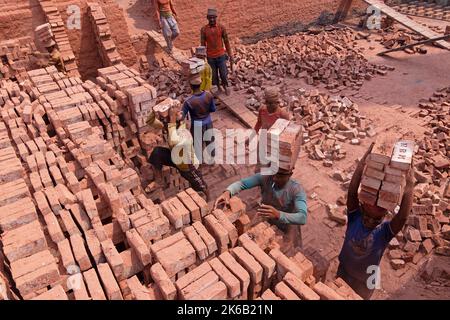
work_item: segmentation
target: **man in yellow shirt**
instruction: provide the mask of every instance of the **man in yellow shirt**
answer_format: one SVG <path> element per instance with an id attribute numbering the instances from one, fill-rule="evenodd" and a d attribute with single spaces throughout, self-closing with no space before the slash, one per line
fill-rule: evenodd
<path id="1" fill-rule="evenodd" d="M 162 166 L 168 166 L 176 168 L 182 177 L 186 179 L 194 190 L 198 192 L 203 192 L 208 202 L 210 198 L 209 192 L 199 169 L 199 161 L 196 156 L 193 145 L 193 139 L 191 134 L 187 128 L 185 123 L 179 123 L 177 120 L 180 114 L 180 110 L 174 107 L 169 110 L 169 117 L 167 125 L 168 139 L 168 148 L 159 146 L 154 148 L 149 158 L 149 162 L 153 166 L 155 175 L 155 182 L 160 185 L 162 181 Z M 162 129 L 166 126 L 156 116 L 152 111 L 149 117 L 147 123 L 154 128 Z"/>
<path id="2" fill-rule="evenodd" d="M 212 87 L 212 69 L 208 62 L 207 63 L 207 58 L 206 47 L 202 46 L 196 48 L 196 52 L 195 53 L 196 57 L 205 61 L 205 65 L 204 69 L 200 72 L 200 76 L 202 81 L 200 88 L 201 91 L 211 91 Z"/>
<path id="3" fill-rule="evenodd" d="M 47 53 L 35 52 L 32 55 L 39 59 L 38 64 L 41 67 L 55 66 L 58 70 L 60 72 L 65 72 L 65 69 L 64 62 L 61 55 L 60 51 L 56 48 L 56 43 L 52 40 L 48 46 L 46 48 L 48 52 Z"/>

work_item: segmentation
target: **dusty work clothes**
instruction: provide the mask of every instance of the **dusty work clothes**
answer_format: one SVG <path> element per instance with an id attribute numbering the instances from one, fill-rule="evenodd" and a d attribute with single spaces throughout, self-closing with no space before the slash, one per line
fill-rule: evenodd
<path id="1" fill-rule="evenodd" d="M 166 16 L 166 17 L 161 14 L 161 24 L 162 32 L 167 44 L 169 51 L 172 51 L 173 47 L 173 41 L 180 33 L 179 29 L 178 24 L 173 15 Z"/>
<path id="2" fill-rule="evenodd" d="M 183 106 L 182 113 L 183 119 L 189 114 L 191 121 L 191 133 L 194 140 L 194 147 L 197 159 L 202 159 L 204 135 L 207 130 L 213 129 L 211 115 L 209 114 L 216 111 L 216 107 L 212 93 L 204 91 L 198 94 L 195 94 L 186 100 Z M 204 141 L 207 147 L 213 142 L 213 138 L 208 141 Z M 195 134 L 196 130 L 194 128 L 199 127 L 197 131 L 202 134 Z M 213 158 L 215 155 L 215 151 L 210 154 Z"/>
<path id="3" fill-rule="evenodd" d="M 368 267 L 379 266 L 381 259 L 386 248 L 394 236 L 390 226 L 390 222 L 388 221 L 382 223 L 372 230 L 366 228 L 363 223 L 363 214 L 361 209 L 356 210 L 348 213 L 348 223 L 343 246 L 339 256 L 340 268 L 352 278 L 352 282 L 359 281 L 362 287 L 366 286 L 367 279 L 372 275 L 372 271 L 368 271 Z"/>
<path id="4" fill-rule="evenodd" d="M 200 72 L 200 76 L 202 81 L 201 85 L 200 90 L 205 91 L 211 91 L 212 87 L 212 69 L 209 63 L 205 63 L 205 65 L 204 69 Z"/>
<path id="5" fill-rule="evenodd" d="M 230 185 L 227 189 L 232 196 L 242 190 L 250 189 L 257 186 L 261 186 L 262 203 L 271 206 L 280 211 L 280 218 L 277 220 L 269 218 L 268 222 L 277 226 L 280 230 L 284 232 L 284 238 L 295 247 L 302 247 L 302 238 L 300 225 L 306 224 L 307 210 L 306 194 L 303 188 L 299 183 L 292 179 L 281 189 L 277 190 L 274 185 L 272 176 L 262 176 L 260 173 L 244 179 Z"/>
<path id="6" fill-rule="evenodd" d="M 212 84 L 216 86 L 220 84 L 224 86 L 228 86 L 228 70 L 227 65 L 228 57 L 225 53 L 224 55 L 216 58 L 208 58 L 208 63 L 211 67 L 212 71 Z M 219 75 L 220 77 L 220 83 L 219 80 Z"/>
<path id="7" fill-rule="evenodd" d="M 279 108 L 273 113 L 269 113 L 268 109 L 264 106 L 264 107 L 260 108 L 258 113 L 257 122 L 254 129 L 257 133 L 261 129 L 269 130 L 276 121 L 281 118 L 288 120 L 289 120 L 289 115 L 286 111 L 281 108 Z"/>

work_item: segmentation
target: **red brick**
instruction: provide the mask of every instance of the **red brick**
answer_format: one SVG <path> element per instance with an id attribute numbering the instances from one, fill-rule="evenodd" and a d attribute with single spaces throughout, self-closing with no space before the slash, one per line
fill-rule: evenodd
<path id="1" fill-rule="evenodd" d="M 275 294 L 281 298 L 283 300 L 301 300 L 295 293 L 295 292 L 290 289 L 284 282 L 279 282 L 275 287 Z"/>
<path id="2" fill-rule="evenodd" d="M 91 268 L 92 266 L 88 255 L 85 246 L 83 238 L 78 234 L 77 234 L 70 236 L 70 240 L 74 256 L 81 270 L 81 271 L 85 271 Z"/>
<path id="3" fill-rule="evenodd" d="M 186 237 L 195 249 L 198 257 L 201 261 L 205 260 L 208 256 L 208 250 L 205 244 L 198 233 L 197 232 L 192 225 L 188 227 L 184 228 L 183 233 L 184 233 Z"/>
<path id="4" fill-rule="evenodd" d="M 302 281 L 300 279 L 290 272 L 289 272 L 284 276 L 283 280 L 295 293 L 296 295 L 302 299 L 307 300 L 320 300 L 320 296 L 318 295 L 309 287 Z"/>
<path id="5" fill-rule="evenodd" d="M 241 298 L 246 301 L 248 293 L 248 289 L 250 282 L 250 276 L 248 272 L 232 257 L 230 253 L 226 252 L 220 255 L 219 258 L 222 263 L 239 279 L 241 286 Z"/>
<path id="6" fill-rule="evenodd" d="M 207 246 L 209 255 L 213 255 L 218 249 L 218 247 L 216 242 L 214 238 L 207 230 L 203 224 L 199 222 L 195 222 L 192 226 L 193 226 L 206 245 Z"/>
<path id="7" fill-rule="evenodd" d="M 108 300 L 123 300 L 123 298 L 120 289 L 114 276 L 108 264 L 104 263 L 97 266 L 97 269 L 100 276 L 100 279 L 102 283 L 106 293 Z"/>
<path id="8" fill-rule="evenodd" d="M 228 233 L 226 230 L 213 215 L 209 215 L 204 218 L 206 230 L 207 229 L 215 239 L 218 245 L 220 254 L 221 253 L 226 252 L 228 248 L 229 238 Z"/>
<path id="9" fill-rule="evenodd" d="M 132 229 L 128 231 L 127 230 L 126 235 L 127 241 L 130 246 L 136 253 L 139 259 L 144 266 L 151 264 L 151 256 L 150 251 L 144 241 L 135 229 Z"/>
<path id="10" fill-rule="evenodd" d="M 323 283 L 321 282 L 317 282 L 313 287 L 312 289 L 320 296 L 322 300 L 346 300 L 341 296 L 334 290 L 327 286 Z"/>
<path id="11" fill-rule="evenodd" d="M 154 280 L 158 287 L 165 300 L 172 300 L 176 299 L 177 292 L 175 287 L 171 281 L 170 281 L 169 277 L 161 265 L 162 264 L 156 263 L 151 266 L 150 271 L 153 280 Z"/>
<path id="12" fill-rule="evenodd" d="M 234 276 L 225 266 L 218 258 L 215 258 L 211 260 L 210 259 L 209 263 L 211 267 L 217 274 L 222 282 L 226 285 L 228 292 L 228 297 L 233 299 L 239 296 L 241 292 L 240 289 L 240 284 L 239 279 Z"/>
<path id="13" fill-rule="evenodd" d="M 83 275 L 84 278 L 90 295 L 93 300 L 106 300 L 106 297 L 96 272 L 95 269 L 88 269 L 90 270 L 84 272 Z"/>

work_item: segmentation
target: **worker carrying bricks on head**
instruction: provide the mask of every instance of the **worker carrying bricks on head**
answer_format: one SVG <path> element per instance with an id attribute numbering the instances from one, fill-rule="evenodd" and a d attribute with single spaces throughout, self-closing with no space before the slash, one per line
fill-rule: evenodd
<path id="1" fill-rule="evenodd" d="M 169 148 L 159 146 L 154 148 L 149 158 L 149 162 L 153 166 L 155 175 L 155 182 L 162 185 L 162 166 L 169 166 L 177 169 L 181 176 L 187 180 L 195 191 L 204 193 L 209 202 L 209 192 L 200 171 L 198 170 L 199 162 L 195 154 L 193 147 L 193 140 L 189 130 L 186 129 L 186 124 L 177 120 L 180 116 L 180 112 L 179 107 L 173 107 L 169 110 L 168 121 L 166 125 L 158 119 L 154 111 L 148 116 L 147 124 L 154 128 L 161 129 L 167 126 L 166 130 L 168 133 L 168 142 Z M 171 151 L 175 148 L 182 151 L 177 154 Z M 188 154 L 183 154 L 185 150 Z"/>
<path id="2" fill-rule="evenodd" d="M 207 60 L 212 69 L 212 84 L 218 87 L 219 92 L 222 92 L 222 86 L 223 86 L 227 95 L 230 95 L 228 77 L 227 60 L 229 60 L 232 68 L 233 68 L 233 57 L 231 47 L 226 29 L 223 25 L 217 23 L 217 18 L 218 14 L 216 9 L 208 9 L 207 16 L 209 23 L 201 29 L 201 45 L 207 47 Z M 220 82 L 219 79 L 219 73 L 220 75 Z"/>
<path id="3" fill-rule="evenodd" d="M 269 130 L 276 121 L 281 118 L 283 119 L 290 120 L 289 112 L 285 108 L 281 108 L 280 103 L 280 93 L 277 87 L 270 87 L 265 89 L 265 100 L 266 104 L 260 107 L 258 114 L 257 122 L 254 129 L 257 133 L 261 129 Z"/>
<path id="4" fill-rule="evenodd" d="M 154 6 L 157 16 L 158 21 L 164 37 L 166 41 L 169 53 L 172 53 L 173 47 L 173 41 L 178 37 L 180 33 L 177 21 L 176 22 L 177 15 L 172 0 L 154 0 Z"/>
<path id="5" fill-rule="evenodd" d="M 34 51 L 33 56 L 37 58 L 37 62 L 38 66 L 42 68 L 50 66 L 55 66 L 58 70 L 60 72 L 65 72 L 65 68 L 63 59 L 60 52 L 57 48 L 55 41 L 52 40 L 45 45 L 46 48 L 48 52 L 47 53 L 35 52 Z"/>
<path id="6" fill-rule="evenodd" d="M 257 211 L 260 216 L 267 218 L 269 223 L 276 225 L 285 234 L 284 238 L 288 243 L 292 243 L 296 248 L 302 246 L 300 225 L 306 224 L 307 216 L 307 198 L 304 189 L 300 183 L 291 178 L 293 173 L 293 169 L 288 170 L 279 168 L 275 175 L 263 175 L 259 173 L 231 184 L 223 194 L 216 200 L 215 205 L 216 209 L 220 204 L 229 205 L 230 197 L 237 194 L 241 191 L 257 187 L 261 187 L 261 193 L 262 199 L 261 204 Z"/>
<path id="7" fill-rule="evenodd" d="M 190 130 L 191 134 L 194 139 L 194 148 L 197 159 L 202 159 L 204 135 L 207 130 L 212 130 L 213 128 L 211 113 L 216 111 L 216 107 L 213 95 L 208 91 L 202 91 L 201 86 L 202 82 L 199 76 L 190 79 L 190 83 L 193 95 L 186 100 L 183 105 L 181 117 L 183 121 L 189 113 L 191 120 L 191 125 Z M 205 141 L 206 146 L 209 146 L 213 141 L 213 137 L 211 137 L 210 141 Z M 212 150 L 211 156 L 214 157 L 214 150 Z"/>
<path id="8" fill-rule="evenodd" d="M 380 278 L 379 269 L 379 265 L 384 252 L 389 243 L 394 237 L 403 227 L 412 208 L 414 182 L 413 169 L 410 169 L 406 179 L 406 184 L 398 213 L 389 221 L 383 221 L 387 212 L 387 210 L 376 205 L 372 205 L 360 202 L 358 195 L 358 191 L 361 181 L 366 160 L 373 149 L 374 143 L 372 143 L 368 150 L 358 164 L 351 181 L 348 191 L 347 207 L 348 223 L 343 245 L 339 257 L 339 264 L 337 275 L 349 284 L 359 295 L 365 299 L 369 299 L 375 290 L 373 283 L 374 271 Z"/>
<path id="9" fill-rule="evenodd" d="M 203 91 L 211 91 L 212 87 L 212 69 L 208 62 L 207 63 L 207 58 L 206 47 L 202 46 L 196 48 L 195 55 L 198 59 L 201 59 L 205 61 L 205 64 L 203 69 L 199 74 L 201 79 L 201 83 L 200 90 Z"/>

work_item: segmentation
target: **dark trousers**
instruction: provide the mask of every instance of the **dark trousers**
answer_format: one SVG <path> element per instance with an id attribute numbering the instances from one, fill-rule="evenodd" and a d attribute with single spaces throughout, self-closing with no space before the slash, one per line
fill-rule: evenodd
<path id="1" fill-rule="evenodd" d="M 211 123 L 203 124 L 202 127 L 201 137 L 196 137 L 194 133 L 195 133 L 194 130 L 195 126 L 199 126 L 199 124 L 194 125 L 194 122 L 191 122 L 191 126 L 190 131 L 194 141 L 194 148 L 196 155 L 198 159 L 203 159 L 202 154 L 198 154 L 199 152 L 203 152 L 203 139 L 204 135 L 207 130 L 213 130 L 213 125 L 211 121 Z M 210 141 L 205 141 L 206 148 L 212 144 L 212 149 L 214 146 L 214 136 L 212 136 Z M 211 157 L 215 158 L 215 149 L 213 149 L 211 153 Z"/>
<path id="2" fill-rule="evenodd" d="M 149 158 L 149 161 L 155 169 L 161 171 L 163 166 L 168 166 L 176 168 L 182 177 L 188 181 L 193 189 L 198 192 L 202 192 L 206 194 L 207 189 L 206 184 L 203 179 L 201 172 L 192 165 L 189 166 L 189 170 L 187 171 L 180 170 L 174 163 L 171 156 L 171 151 L 169 148 L 161 147 L 155 147 L 152 152 Z"/>
<path id="3" fill-rule="evenodd" d="M 339 264 L 337 272 L 337 277 L 339 277 L 343 279 L 353 290 L 365 300 L 369 300 L 372 295 L 373 295 L 374 291 L 373 289 L 369 289 L 367 285 L 367 282 L 365 281 L 360 280 L 350 275 L 344 268 L 342 264 Z"/>
<path id="4" fill-rule="evenodd" d="M 215 85 L 219 85 L 219 73 L 220 75 L 221 84 L 228 87 L 228 77 L 227 79 L 228 74 L 227 63 L 228 57 L 226 54 L 217 58 L 208 58 L 208 64 L 211 66 L 212 70 L 212 84 Z"/>

